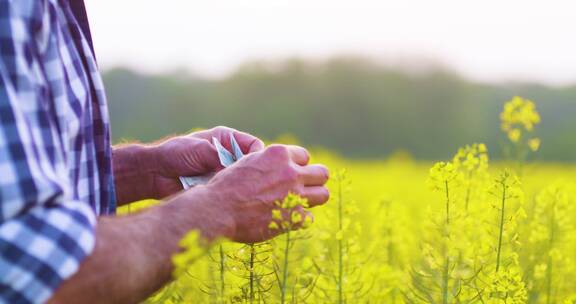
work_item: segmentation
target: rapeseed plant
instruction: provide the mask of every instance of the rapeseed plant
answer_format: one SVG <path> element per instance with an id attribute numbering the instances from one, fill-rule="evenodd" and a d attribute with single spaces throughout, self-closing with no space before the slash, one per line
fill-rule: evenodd
<path id="1" fill-rule="evenodd" d="M 492 245 L 491 256 L 488 263 L 478 278 L 479 300 L 488 303 L 525 303 L 527 299 L 527 293 L 519 262 L 518 249 L 521 245 L 518 230 L 518 225 L 526 216 L 523 206 L 524 195 L 518 177 L 508 171 L 503 171 L 495 180 L 489 192 L 493 197 L 492 204 L 493 213 L 489 218 L 486 226 Z"/>
<path id="2" fill-rule="evenodd" d="M 335 187 L 332 201 L 333 207 L 328 217 L 334 219 L 320 228 L 321 245 L 319 258 L 313 260 L 315 266 L 319 276 L 315 289 L 317 298 L 327 303 L 349 303 L 353 300 L 360 301 L 368 290 L 373 284 L 373 280 L 369 279 L 363 268 L 366 263 L 365 256 L 361 256 L 362 247 L 360 247 L 359 236 L 362 232 L 362 225 L 353 219 L 360 213 L 356 202 L 349 199 L 351 183 L 345 170 L 340 170 L 333 176 L 333 182 Z"/>
<path id="3" fill-rule="evenodd" d="M 368 270 L 375 279 L 375 284 L 370 291 L 370 298 L 375 300 L 380 303 L 397 303 L 402 302 L 404 290 L 409 278 L 407 275 L 411 262 L 410 257 L 410 243 L 413 242 L 414 235 L 410 233 L 406 233 L 409 227 L 410 219 L 403 210 L 403 206 L 396 202 L 388 199 L 383 199 L 378 206 L 378 210 L 376 213 L 377 223 L 373 228 L 371 235 L 379 237 L 379 242 L 372 242 L 370 251 L 371 253 L 370 263 L 371 267 Z"/>
<path id="4" fill-rule="evenodd" d="M 203 291 L 209 295 L 211 299 L 211 303 L 225 303 L 227 296 L 226 278 L 227 270 L 227 258 L 225 253 L 224 244 L 220 244 L 208 252 L 208 256 L 211 262 L 208 268 L 208 274 L 209 280 L 205 284 Z"/>
<path id="5" fill-rule="evenodd" d="M 432 191 L 440 193 L 443 201 L 443 212 L 431 212 L 430 219 L 427 223 L 422 249 L 422 260 L 412 272 L 411 288 L 408 296 L 409 302 L 422 303 L 472 303 L 477 296 L 477 292 L 468 285 L 477 275 L 474 265 L 468 257 L 472 255 L 470 241 L 464 232 L 468 225 L 466 213 L 462 212 L 462 204 L 456 209 L 456 203 L 455 190 L 463 186 L 463 176 L 458 168 L 461 164 L 455 165 L 449 162 L 440 162 L 431 167 L 427 183 Z"/>
<path id="6" fill-rule="evenodd" d="M 512 247 L 519 242 L 517 231 L 518 219 L 526 216 L 525 212 L 522 206 L 524 194 L 520 187 L 520 183 L 519 178 L 508 171 L 504 171 L 500 175 L 494 182 L 490 191 L 494 198 L 492 206 L 496 213 L 495 220 L 495 225 L 489 228 L 497 238 L 495 248 L 496 258 L 495 271 L 498 272 L 505 259 L 503 253 L 508 247 Z"/>
<path id="7" fill-rule="evenodd" d="M 511 142 L 518 142 L 526 136 L 526 133 L 532 132 L 535 126 L 540 123 L 540 116 L 536 110 L 534 102 L 530 100 L 517 96 L 515 96 L 504 105 L 504 109 L 500 116 L 501 122 L 501 129 L 506 132 Z M 535 138 L 526 138 L 528 140 Z"/>
<path id="8" fill-rule="evenodd" d="M 476 199 L 481 200 L 483 193 L 483 189 L 489 177 L 488 171 L 488 161 L 489 163 L 488 151 L 486 145 L 481 143 L 476 145 L 476 143 L 459 149 L 454 157 L 452 162 L 454 166 L 461 174 L 461 179 L 465 193 L 464 198 L 464 206 L 465 212 L 469 211 L 470 202 Z"/>
<path id="9" fill-rule="evenodd" d="M 445 196 L 445 216 L 446 228 L 449 228 L 451 217 L 451 207 L 454 203 L 454 198 L 450 196 L 454 194 L 449 190 L 457 185 L 460 185 L 462 181 L 462 176 L 453 163 L 449 162 L 437 162 L 430 170 L 429 178 L 427 182 L 431 190 L 441 193 Z"/>
<path id="10" fill-rule="evenodd" d="M 541 119 L 539 114 L 533 101 L 516 96 L 509 101 L 505 103 L 504 108 L 500 116 L 501 124 L 501 128 L 506 134 L 511 144 L 505 147 L 505 153 L 509 158 L 517 163 L 519 174 L 521 174 L 523 165 L 530 151 L 534 152 L 539 149 L 541 142 L 540 138 L 533 136 L 535 126 L 539 124 Z"/>
<path id="11" fill-rule="evenodd" d="M 533 218 L 529 225 L 530 229 L 529 241 L 533 253 L 530 258 L 532 269 L 530 295 L 531 301 L 550 304 L 558 301 L 558 295 L 570 291 L 572 276 L 568 274 L 574 271 L 574 255 L 568 253 L 570 249 L 568 245 L 570 241 L 569 237 L 575 232 L 572 214 L 574 213 L 573 202 L 564 185 L 558 182 L 551 185 L 540 192 L 536 197 Z"/>
<path id="12" fill-rule="evenodd" d="M 265 303 L 269 297 L 268 294 L 274 284 L 272 267 L 271 263 L 272 259 L 271 255 L 272 249 L 270 242 L 263 242 L 261 243 L 244 245 L 230 255 L 229 260 L 231 265 L 230 272 L 239 279 L 238 286 L 240 290 L 239 297 L 236 302 L 247 303 Z"/>
<path id="13" fill-rule="evenodd" d="M 311 223 L 311 218 L 307 216 L 303 216 L 301 210 L 308 207 L 307 201 L 295 194 L 289 194 L 284 200 L 276 202 L 276 207 L 272 212 L 272 220 L 269 226 L 270 229 L 280 230 L 284 233 L 273 241 L 275 249 L 273 252 L 273 271 L 276 277 L 278 288 L 278 303 L 285 304 L 288 300 L 292 303 L 297 302 L 299 297 L 306 297 L 311 293 L 298 291 L 300 292 L 296 293 L 296 288 L 303 288 L 308 287 L 298 283 L 306 282 L 306 280 L 299 280 L 302 273 L 295 268 L 292 272 L 290 263 L 296 258 L 291 255 L 296 241 L 303 239 L 303 235 L 294 229 L 301 228 L 307 228 Z"/>
<path id="14" fill-rule="evenodd" d="M 212 243 L 208 243 L 205 239 L 203 239 L 198 231 L 192 230 L 183 237 L 179 244 L 182 249 L 181 252 L 173 256 L 172 261 L 174 266 L 173 273 L 174 281 L 170 283 L 147 300 L 146 303 L 185 303 L 195 299 L 204 297 L 201 291 L 204 284 L 202 278 L 197 275 L 199 269 L 204 269 L 205 263 L 202 263 L 210 251 L 212 246 L 217 245 L 222 241 L 218 239 Z"/>
<path id="15" fill-rule="evenodd" d="M 153 303 L 414 303 L 553 303 L 576 304 L 576 286 L 572 277 L 576 270 L 576 211 L 574 205 L 576 183 L 559 182 L 542 189 L 552 179 L 576 180 L 576 165 L 526 164 L 526 171 L 539 174 L 522 174 L 522 166 L 531 152 L 539 149 L 540 139 L 533 134 L 541 119 L 533 102 L 516 96 L 505 105 L 501 118 L 501 126 L 509 143 L 505 154 L 514 162 L 489 164 L 488 147 L 479 143 L 461 147 L 449 162 L 435 163 L 429 171 L 430 164 L 397 158 L 386 161 L 347 161 L 325 150 L 312 154 L 318 157 L 313 161 L 327 164 L 332 168 L 350 168 L 347 172 L 337 171 L 329 184 L 333 198 L 327 205 L 315 210 L 316 220 L 314 225 L 304 231 L 291 229 L 311 225 L 311 220 L 297 211 L 307 206 L 305 200 L 293 195 L 276 204 L 269 228 L 285 233 L 270 242 L 243 245 L 220 241 L 208 249 L 195 234 L 188 235 L 181 245 L 186 249 L 175 257 L 175 281 L 146 301 Z M 153 203 L 144 201 L 133 209 Z M 425 180 L 432 192 L 426 191 L 423 185 Z M 518 170 L 501 170 L 505 167 L 515 168 L 519 163 Z"/>
<path id="16" fill-rule="evenodd" d="M 575 304 L 576 302 L 576 294 L 573 294 L 565 298 L 565 301 L 564 299 L 563 304 Z"/>

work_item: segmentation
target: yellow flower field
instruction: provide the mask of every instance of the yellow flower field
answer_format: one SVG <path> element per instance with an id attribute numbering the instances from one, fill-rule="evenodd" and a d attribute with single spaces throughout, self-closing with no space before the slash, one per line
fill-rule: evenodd
<path id="1" fill-rule="evenodd" d="M 491 147 L 472 143 L 437 163 L 414 161 L 402 153 L 381 161 L 349 161 L 321 149 L 312 150 L 313 161 L 326 164 L 333 172 L 329 184 L 332 195 L 329 204 L 314 209 L 315 220 L 312 224 L 297 216 L 292 216 L 288 222 L 279 221 L 271 223 L 270 229 L 286 229 L 299 225 L 306 228 L 286 233 L 267 243 L 243 245 L 222 241 L 207 249 L 199 244 L 196 233 L 189 234 L 182 243 L 188 250 L 174 257 L 176 280 L 148 300 L 152 303 L 576 303 L 576 207 L 576 165 L 529 162 L 530 156 L 538 151 L 540 140 L 531 134 L 540 120 L 533 103 L 517 96 L 506 105 L 502 114 L 502 129 L 509 142 L 506 152 L 510 160 L 493 162 L 489 158 Z M 307 204 L 297 197 L 290 196 L 283 202 L 279 202 L 279 210 Z M 149 202 L 141 202 L 120 211 L 131 212 Z"/>

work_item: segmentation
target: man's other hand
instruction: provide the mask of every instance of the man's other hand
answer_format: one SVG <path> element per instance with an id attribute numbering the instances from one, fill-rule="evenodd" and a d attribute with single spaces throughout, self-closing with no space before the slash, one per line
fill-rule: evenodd
<path id="1" fill-rule="evenodd" d="M 235 241 L 249 243 L 266 240 L 276 235 L 280 231 L 268 229 L 269 224 L 272 220 L 272 210 L 278 207 L 273 203 L 284 200 L 288 193 L 293 193 L 307 199 L 310 207 L 326 203 L 329 198 L 329 192 L 325 185 L 329 177 L 328 169 L 322 165 L 309 165 L 309 154 L 305 149 L 297 146 L 273 145 L 263 150 L 249 154 L 231 166 L 221 171 L 206 185 L 200 189 L 209 199 L 202 200 L 207 204 L 203 208 L 214 209 L 210 214 L 216 214 L 216 217 L 222 217 L 222 222 L 231 222 L 233 229 L 228 229 L 225 236 Z M 190 191 L 179 195 L 176 199 L 181 204 L 186 204 L 186 195 L 198 195 L 199 191 Z M 302 212 L 302 218 L 313 216 L 306 210 L 298 206 L 296 212 Z M 204 231 L 210 237 L 210 232 Z M 181 212 L 186 215 L 186 210 Z M 184 206 L 183 210 L 189 209 Z"/>

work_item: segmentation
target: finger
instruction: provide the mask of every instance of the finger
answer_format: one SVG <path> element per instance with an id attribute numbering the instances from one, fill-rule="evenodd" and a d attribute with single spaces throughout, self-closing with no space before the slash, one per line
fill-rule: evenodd
<path id="1" fill-rule="evenodd" d="M 218 138 L 220 141 L 219 135 L 215 134 L 215 132 L 211 129 L 207 130 L 197 131 L 189 134 L 188 136 L 196 138 L 203 139 L 210 141 L 211 141 L 213 136 Z"/>
<path id="2" fill-rule="evenodd" d="M 237 130 L 231 128 L 220 126 L 211 129 L 199 131 L 190 134 L 191 137 L 199 138 L 204 139 L 212 143 L 213 138 L 216 138 L 225 148 L 229 150 L 231 149 L 230 139 L 230 135 Z"/>
<path id="3" fill-rule="evenodd" d="M 211 142 L 213 137 L 217 138 L 226 149 L 230 151 L 232 149 L 230 135 L 233 135 L 240 148 L 244 154 L 255 152 L 264 149 L 265 146 L 262 140 L 250 134 L 236 130 L 235 129 L 221 126 L 212 128 L 212 129 L 196 132 L 190 135 L 199 138 L 205 139 Z"/>
<path id="4" fill-rule="evenodd" d="M 243 153 L 247 154 L 248 153 L 256 152 L 264 149 L 265 146 L 263 141 L 256 137 L 250 134 L 243 132 L 234 130 L 233 135 L 241 149 Z"/>
<path id="5" fill-rule="evenodd" d="M 290 158 L 293 162 L 301 166 L 305 166 L 308 164 L 310 157 L 308 152 L 305 148 L 298 146 L 293 145 L 289 145 L 287 146 Z"/>
<path id="6" fill-rule="evenodd" d="M 158 146 L 160 163 L 159 170 L 160 175 L 170 177 L 199 175 L 219 170 L 221 167 L 215 147 L 209 141 L 197 138 L 185 136 L 171 138 Z"/>
<path id="7" fill-rule="evenodd" d="M 324 204 L 329 200 L 330 194 L 329 190 L 323 186 L 313 186 L 309 187 L 304 187 L 301 191 L 300 196 L 306 198 L 310 207 L 312 207 Z"/>
<path id="8" fill-rule="evenodd" d="M 211 143 L 206 140 L 201 140 L 193 139 L 195 140 L 183 141 L 184 146 L 183 161 L 181 166 L 177 166 L 177 174 L 184 176 L 191 176 L 205 174 L 205 173 L 217 171 L 223 168 L 220 162 L 216 148 Z"/>
<path id="9" fill-rule="evenodd" d="M 299 173 L 300 179 L 304 186 L 321 186 L 325 184 L 329 178 L 329 172 L 327 168 L 323 165 L 317 164 L 312 164 L 314 165 L 303 166 L 296 169 Z"/>

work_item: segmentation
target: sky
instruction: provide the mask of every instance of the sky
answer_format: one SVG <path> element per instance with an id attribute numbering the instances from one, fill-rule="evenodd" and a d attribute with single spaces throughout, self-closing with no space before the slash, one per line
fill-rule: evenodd
<path id="1" fill-rule="evenodd" d="M 343 54 L 368 56 L 390 64 L 417 64 L 430 60 L 445 64 L 470 79 L 489 82 L 508 81 L 532 81 L 555 85 L 576 84 L 576 0 L 484 0 L 480 1 L 458 0 L 176 0 L 86 0 L 99 64 L 105 69 L 121 66 L 148 73 L 188 70 L 209 77 L 223 77 L 248 60 L 273 60 L 296 56 L 320 60 Z"/>

